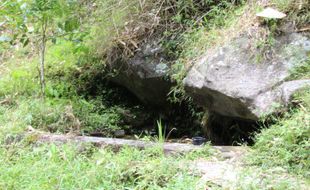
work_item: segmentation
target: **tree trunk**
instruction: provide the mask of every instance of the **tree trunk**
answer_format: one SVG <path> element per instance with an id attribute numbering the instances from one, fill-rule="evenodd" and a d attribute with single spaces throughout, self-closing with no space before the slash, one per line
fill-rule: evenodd
<path id="1" fill-rule="evenodd" d="M 40 79 L 41 89 L 42 97 L 45 97 L 45 59 L 46 43 L 46 33 L 47 23 L 44 19 L 42 25 L 42 39 L 40 49 Z"/>

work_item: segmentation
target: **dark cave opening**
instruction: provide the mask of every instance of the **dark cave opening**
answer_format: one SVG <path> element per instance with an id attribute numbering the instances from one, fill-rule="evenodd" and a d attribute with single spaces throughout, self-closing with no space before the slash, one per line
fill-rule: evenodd
<path id="1" fill-rule="evenodd" d="M 121 105 L 129 108 L 127 112 L 122 114 L 122 125 L 128 126 L 125 130 L 126 135 L 130 137 L 158 136 L 158 129 L 157 122 L 160 120 L 164 128 L 164 132 L 167 136 L 169 133 L 168 140 L 171 142 L 183 142 L 184 138 L 188 140 L 198 136 L 205 137 L 207 141 L 210 141 L 212 145 L 230 145 L 237 146 L 242 144 L 253 145 L 253 136 L 260 128 L 258 123 L 254 121 L 246 121 L 234 118 L 227 117 L 212 113 L 213 114 L 208 114 L 208 118 L 205 118 L 205 109 L 198 107 L 191 101 L 184 101 L 180 103 L 173 103 L 167 102 L 167 105 L 162 107 L 152 107 L 142 103 L 135 95 L 125 88 L 116 84 L 109 82 L 104 82 L 100 81 L 100 86 L 92 89 L 91 96 L 103 95 L 105 101 L 109 102 L 109 106 Z"/>

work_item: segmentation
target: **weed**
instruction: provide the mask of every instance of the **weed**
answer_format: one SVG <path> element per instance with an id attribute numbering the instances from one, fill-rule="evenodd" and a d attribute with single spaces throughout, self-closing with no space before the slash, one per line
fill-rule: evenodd
<path id="1" fill-rule="evenodd" d="M 165 141 L 165 132 L 166 128 L 164 127 L 163 127 L 161 119 L 160 118 L 157 122 L 158 134 L 158 142 L 160 143 L 164 143 Z"/>
<path id="2" fill-rule="evenodd" d="M 184 157 L 188 160 L 207 159 L 211 156 L 214 156 L 218 154 L 218 152 L 213 148 L 212 148 L 210 143 L 207 143 L 203 145 L 204 146 L 200 148 L 200 149 L 192 151 L 187 154 L 184 155 Z"/>

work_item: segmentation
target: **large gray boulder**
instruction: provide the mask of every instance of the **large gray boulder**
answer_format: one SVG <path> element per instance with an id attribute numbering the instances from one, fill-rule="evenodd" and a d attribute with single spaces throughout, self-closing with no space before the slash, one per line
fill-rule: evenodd
<path id="1" fill-rule="evenodd" d="M 291 70 L 299 64 L 304 64 L 309 57 L 310 49 L 310 42 L 308 38 L 296 33 L 289 33 L 276 38 L 272 49 L 268 49 L 261 51 L 253 47 L 255 45 L 251 36 L 247 35 L 243 35 L 231 41 L 230 43 L 219 48 L 214 51 L 209 51 L 201 60 L 194 64 L 184 80 L 185 90 L 199 105 L 206 107 L 209 111 L 220 115 L 247 120 L 257 120 L 266 114 L 270 114 L 276 112 L 279 106 L 287 106 L 293 94 L 298 90 L 306 85 L 310 85 L 310 80 L 306 80 L 288 81 L 291 74 Z"/>
<path id="2" fill-rule="evenodd" d="M 169 79 L 168 74 L 170 70 L 170 66 L 167 63 L 166 59 L 161 47 L 158 42 L 153 40 L 153 41 L 144 44 L 135 52 L 134 56 L 129 59 L 125 61 L 120 61 L 114 62 L 111 66 L 115 73 L 109 80 L 120 85 L 125 87 L 146 104 L 154 107 L 159 107 L 167 104 L 167 95 L 169 92 L 172 85 Z"/>

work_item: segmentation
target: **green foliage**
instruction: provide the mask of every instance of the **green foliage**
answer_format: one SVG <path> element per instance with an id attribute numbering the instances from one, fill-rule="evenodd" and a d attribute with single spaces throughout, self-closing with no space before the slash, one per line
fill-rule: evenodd
<path id="1" fill-rule="evenodd" d="M 240 171 L 240 175 L 237 182 L 229 185 L 230 188 L 243 189 L 272 189 L 285 190 L 289 189 L 293 190 L 298 189 L 306 189 L 309 187 L 310 165 L 309 158 L 310 118 L 310 88 L 307 88 L 296 95 L 294 102 L 298 104 L 298 107 L 291 110 L 285 114 L 283 118 L 279 118 L 273 125 L 268 128 L 264 128 L 263 130 L 256 134 L 255 143 L 250 152 L 246 155 L 245 160 L 246 166 Z"/>
<path id="2" fill-rule="evenodd" d="M 7 95 L 13 96 L 20 95 L 38 95 L 39 85 L 37 78 L 37 65 L 34 57 L 30 55 L 31 58 L 27 58 L 29 55 L 27 48 L 23 48 L 15 52 L 11 59 L 5 62 L 6 68 L 6 72 L 2 74 L 2 77 L 0 81 L 0 97 Z M 76 94 L 72 89 L 72 85 L 69 81 L 69 77 L 71 72 L 78 69 L 76 65 L 77 61 L 77 53 L 75 53 L 75 47 L 73 43 L 67 42 L 61 42 L 51 47 L 51 51 L 47 52 L 47 75 L 51 79 L 47 81 L 49 85 L 46 90 L 48 96 L 53 97 L 58 97 L 70 94 Z"/>
<path id="3" fill-rule="evenodd" d="M 43 29 L 43 26 L 47 25 L 47 29 L 46 34 L 50 37 L 46 40 L 55 40 L 58 36 L 71 34 L 78 29 L 79 23 L 75 14 L 79 10 L 79 6 L 78 1 L 56 0 L 23 0 L 17 1 L 11 0 L 7 0 L 1 5 L 0 14 L 0 19 L 1 23 L 3 23 L 2 27 L 11 32 L 8 32 L 4 35 L 13 43 L 19 42 L 26 46 L 31 40 L 36 44 L 38 39 L 42 38 L 41 34 Z"/>
<path id="4" fill-rule="evenodd" d="M 259 39 L 256 44 L 256 47 L 259 48 L 261 52 L 264 52 L 270 49 L 274 46 L 275 42 L 274 36 L 271 34 L 265 39 Z"/>
<path id="5" fill-rule="evenodd" d="M 203 145 L 204 146 L 200 148 L 202 149 L 195 150 L 188 153 L 183 156 L 188 160 L 206 159 L 207 159 L 211 156 L 214 156 L 218 154 L 218 153 L 213 147 L 212 148 L 210 143 L 207 143 Z"/>
<path id="6" fill-rule="evenodd" d="M 11 40 L 9 40 L 11 44 L 21 43 L 23 46 L 27 46 L 30 41 L 39 49 L 40 63 L 40 70 L 39 68 L 40 78 L 41 92 L 44 97 L 45 93 L 45 64 L 46 44 L 49 40 L 55 43 L 57 38 L 67 36 L 71 39 L 77 31 L 77 30 L 82 19 L 73 14 L 80 9 L 78 9 L 78 1 L 64 0 L 25 0 L 15 1 L 7 0 L 2 6 L 11 10 L 9 12 L 0 10 L 0 19 L 4 21 L 2 25 L 9 23 L 4 26 L 7 31 L 11 29 Z M 5 36 L 5 40 L 10 37 Z"/>
<path id="7" fill-rule="evenodd" d="M 253 53 L 255 54 L 255 58 L 254 62 L 257 63 L 262 63 L 269 59 L 268 53 L 273 52 L 274 46 L 276 41 L 275 38 L 274 32 L 271 32 L 265 37 L 263 37 L 261 38 L 256 40 L 256 44 L 257 52 Z M 269 28 L 270 30 L 271 31 L 273 29 Z"/>
<path id="8" fill-rule="evenodd" d="M 269 128 L 263 129 L 256 137 L 254 148 L 254 152 L 248 156 L 250 163 L 261 166 L 267 168 L 279 166 L 292 173 L 297 174 L 303 175 L 305 177 L 309 177 L 310 173 L 309 174 L 310 167 L 309 158 L 309 154 L 310 122 L 309 106 L 310 98 L 310 92 L 308 88 L 304 93 L 301 93 L 297 99 L 301 100 L 301 105 L 299 109 L 295 109 L 288 113 L 286 117 L 280 120 L 275 124 Z"/>
<path id="9" fill-rule="evenodd" d="M 22 60 L 18 58 L 10 60 L 10 63 L 7 63 L 7 69 L 6 74 L 1 76 L 0 85 L 0 97 L 8 96 L 27 95 L 31 95 L 36 94 L 36 90 L 40 89 L 36 80 L 36 76 L 35 74 L 36 68 L 34 64 L 29 65 L 26 63 L 31 62 L 33 61 L 31 60 Z M 16 61 L 16 62 L 19 62 L 20 66 L 18 67 L 12 64 Z"/>
<path id="10" fill-rule="evenodd" d="M 21 130 L 27 126 L 31 126 L 40 130 L 51 132 L 58 132 L 65 133 L 69 132 L 76 133 L 89 133 L 93 132 L 102 133 L 101 135 L 112 136 L 114 131 L 123 127 L 120 123 L 122 119 L 117 107 L 108 108 L 101 103 L 103 102 L 92 100 L 93 101 L 88 101 L 80 97 L 76 97 L 69 100 L 69 99 L 46 98 L 44 102 L 42 100 L 33 98 L 31 100 L 23 99 L 15 99 L 12 106 L 0 106 L 3 115 L 0 117 L 1 125 L 1 130 L 6 131 L 12 128 L 16 128 L 20 127 Z"/>
<path id="11" fill-rule="evenodd" d="M 8 28 L 9 29 L 15 29 L 19 30 L 19 29 L 23 30 L 25 27 L 23 19 L 20 15 L 22 14 L 21 6 L 20 5 L 18 1 L 7 0 L 5 1 L 0 3 L 0 29 L 3 30 Z M 0 32 L 0 42 L 1 46 L 4 42 L 8 42 L 12 40 L 13 40 L 14 37 L 15 39 L 17 34 L 10 36 L 7 34 L 3 34 L 3 32 Z"/>
<path id="12" fill-rule="evenodd" d="M 0 92 L 0 96 L 8 95 L 10 93 L 11 95 L 24 94 L 33 94 L 36 89 L 36 82 L 35 82 L 32 74 L 27 72 L 28 71 L 20 70 L 15 70 L 11 72 L 10 75 L 3 78 L 0 84 L 0 88 L 1 88 Z"/>
<path id="13" fill-rule="evenodd" d="M 217 1 L 213 0 L 201 1 L 162 1 L 173 6 L 168 15 L 163 14 L 167 7 L 160 7 L 161 1 L 133 1 L 129 0 L 119 1 L 110 0 L 95 2 L 56 0 L 25 0 L 17 1 L 9 0 L 0 3 L 0 47 L 10 48 L 6 42 L 18 42 L 29 47 L 6 55 L 1 67 L 0 90 L 0 189 L 186 189 L 201 188 L 196 186 L 200 176 L 187 168 L 187 161 L 207 157 L 214 154 L 209 144 L 204 149 L 175 157 L 165 157 L 161 147 L 144 150 L 139 150 L 128 148 L 121 149 L 119 154 L 107 149 L 99 150 L 91 146 L 84 148 L 68 145 L 32 145 L 37 136 L 28 136 L 19 144 L 20 136 L 29 125 L 40 130 L 52 132 L 90 133 L 95 132 L 110 137 L 116 129 L 125 129 L 121 112 L 125 108 L 119 104 L 112 104 L 108 97 L 116 94 L 111 90 L 98 87 L 94 90 L 91 86 L 103 81 L 95 77 L 103 73 L 102 63 L 105 63 L 106 52 L 121 44 L 121 49 L 135 45 L 144 34 L 154 34 L 154 27 L 158 31 L 165 31 L 164 40 L 162 44 L 171 60 L 176 60 L 173 66 L 172 78 L 178 85 L 171 90 L 172 101 L 187 99 L 181 84 L 185 74 L 192 62 L 209 48 L 215 48 L 229 33 L 225 33 L 226 29 L 235 24 L 238 17 L 246 8 L 241 1 Z M 308 90 L 299 97 L 299 109 L 294 109 L 270 128 L 264 130 L 256 136 L 256 142 L 247 162 L 252 165 L 237 182 L 236 189 L 287 189 L 292 188 L 301 189 L 294 180 L 280 178 L 283 173 L 288 171 L 293 175 L 298 175 L 309 178 L 309 110 L 310 94 Z M 48 51 L 46 57 L 46 73 L 48 77 L 45 102 L 38 98 L 37 65 L 30 44 L 39 38 L 32 38 L 41 30 L 39 26 L 44 19 L 49 24 L 48 35 Z M 291 8 L 297 11 L 288 15 L 301 26 L 308 18 L 307 1 L 302 1 L 301 9 L 290 1 L 275 1 L 282 11 L 288 12 Z M 309 64 L 306 60 L 292 72 L 294 78 L 309 78 Z M 166 139 L 162 123 L 158 121 L 158 138 L 161 143 Z M 150 19 L 158 12 L 162 19 L 159 24 Z M 271 40 L 260 44 L 264 46 L 273 44 Z M 6 54 L 7 49 L 0 49 L 0 56 Z M 77 18 L 87 17 L 87 22 L 83 23 L 83 19 L 77 21 Z M 82 22 L 85 31 L 78 33 Z M 95 90 L 96 99 L 88 95 Z M 276 25 L 269 22 L 272 32 Z M 135 29 L 141 29 L 140 33 L 131 33 Z M 67 41 L 57 39 L 63 35 Z M 90 27 L 91 33 L 86 35 Z M 87 39 L 87 43 L 80 40 Z M 97 91 L 103 95 L 98 95 Z"/>
<path id="14" fill-rule="evenodd" d="M 207 26 L 212 27 L 215 25 L 222 25 L 224 20 L 226 16 L 226 12 L 222 10 L 230 11 L 230 9 L 243 3 L 243 0 L 226 0 L 222 1 L 212 0 L 202 0 L 198 1 L 186 0 L 176 1 L 172 0 L 171 2 L 175 4 L 175 8 L 176 10 L 175 15 L 173 19 L 178 22 L 184 24 L 190 25 L 197 24 L 201 24 Z M 213 20 L 210 22 L 208 21 Z"/>
<path id="15" fill-rule="evenodd" d="M 106 106 L 100 97 L 97 98 L 93 100 L 87 101 L 80 98 L 73 103 L 73 109 L 76 116 L 81 122 L 82 127 L 80 131 L 87 133 L 96 132 L 106 136 L 112 136 L 114 131 L 122 128 L 125 129 L 128 127 L 121 124 L 123 119 L 121 114 L 118 110 L 123 109 L 117 106 L 111 107 Z"/>

